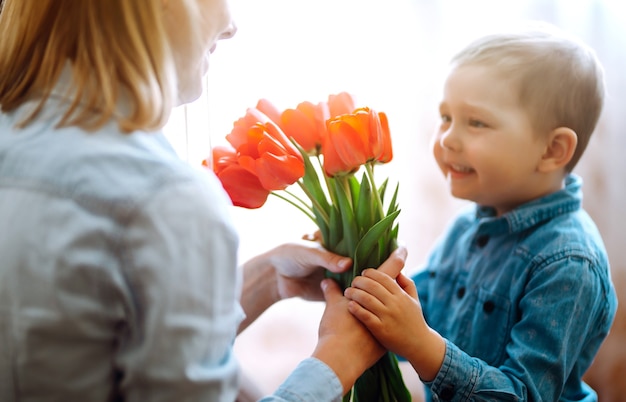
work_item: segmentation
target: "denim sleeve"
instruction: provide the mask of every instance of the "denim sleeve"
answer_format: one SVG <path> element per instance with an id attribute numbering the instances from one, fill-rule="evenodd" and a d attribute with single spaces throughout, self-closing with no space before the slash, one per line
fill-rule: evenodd
<path id="1" fill-rule="evenodd" d="M 457 401 L 510 400 L 572 400 L 591 391 L 582 384 L 576 395 L 562 395 L 564 384 L 570 374 L 577 378 L 582 377 L 610 327 L 616 308 L 616 301 L 606 268 L 595 265 L 590 260 L 573 255 L 546 262 L 535 269 L 528 282 L 526 291 L 519 303 L 521 308 L 521 319 L 513 326 L 506 349 L 507 358 L 501 366 L 493 367 L 479 359 L 471 357 L 451 342 L 447 341 L 444 362 L 436 378 L 425 385 L 442 400 Z"/>
<path id="2" fill-rule="evenodd" d="M 128 329 L 120 340 L 115 362 L 121 373 L 120 390 L 127 402 L 190 401 L 234 400 L 237 393 L 238 366 L 232 351 L 232 344 L 243 313 L 238 303 L 239 279 L 237 268 L 237 235 L 228 217 L 227 203 L 219 197 L 221 193 L 209 176 L 209 185 L 201 186 L 195 181 L 173 183 L 146 201 L 128 225 L 124 238 L 124 270 L 132 303 L 129 307 Z"/>
<path id="3" fill-rule="evenodd" d="M 341 401 L 343 388 L 339 380 L 333 371 L 325 364 L 319 360 L 314 358 L 309 358 L 302 361 L 291 374 L 272 395 L 264 398 L 259 402 L 335 402 Z"/>

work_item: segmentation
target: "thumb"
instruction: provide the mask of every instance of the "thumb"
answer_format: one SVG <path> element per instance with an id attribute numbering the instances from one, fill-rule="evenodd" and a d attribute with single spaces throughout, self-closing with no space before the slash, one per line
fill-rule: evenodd
<path id="1" fill-rule="evenodd" d="M 321 251 L 321 257 L 323 261 L 320 265 L 334 273 L 340 273 L 348 270 L 352 265 L 352 260 L 348 257 L 341 256 L 325 250 Z"/>
<path id="2" fill-rule="evenodd" d="M 393 251 L 389 257 L 378 269 L 380 271 L 395 279 L 399 275 L 401 271 L 404 267 L 407 256 L 407 250 L 405 246 L 400 246 L 395 250 Z"/>
<path id="3" fill-rule="evenodd" d="M 324 298 L 327 304 L 331 304 L 334 301 L 343 296 L 343 294 L 337 282 L 331 279 L 325 279 L 321 281 L 321 287 L 323 292 Z"/>
<path id="4" fill-rule="evenodd" d="M 413 298 L 417 298 L 417 292 L 415 284 L 412 279 L 411 279 L 400 273 L 396 279 L 397 282 L 400 287 L 408 294 Z"/>

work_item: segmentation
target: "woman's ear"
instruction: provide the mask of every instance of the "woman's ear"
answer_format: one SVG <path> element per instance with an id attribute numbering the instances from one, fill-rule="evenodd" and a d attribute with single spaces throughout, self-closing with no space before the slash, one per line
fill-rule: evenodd
<path id="1" fill-rule="evenodd" d="M 569 162 L 573 156 L 577 145 L 577 134 L 572 129 L 565 127 L 560 127 L 553 130 L 548 134 L 548 138 L 546 144 L 546 148 L 539 164 L 538 169 L 542 172 L 550 172 L 565 167 Z"/>

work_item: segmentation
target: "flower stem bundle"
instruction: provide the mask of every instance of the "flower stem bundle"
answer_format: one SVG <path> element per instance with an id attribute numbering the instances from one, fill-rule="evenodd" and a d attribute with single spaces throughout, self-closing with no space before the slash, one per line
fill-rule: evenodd
<path id="1" fill-rule="evenodd" d="M 344 92 L 328 96 L 328 101 L 319 103 L 301 102 L 296 108 L 280 111 L 268 100 L 262 99 L 241 118 L 234 123 L 233 130 L 226 137 L 231 146 L 217 146 L 212 149 L 212 164 L 205 160 L 202 164 L 213 169 L 235 206 L 250 208 L 260 208 L 271 194 L 287 202 L 305 214 L 317 226 L 323 246 L 336 254 L 352 257 L 353 263 L 352 270 L 339 274 L 326 272 L 345 289 L 365 268 L 378 268 L 397 246 L 399 205 L 397 200 L 399 185 L 391 189 L 387 178 L 379 184 L 374 176 L 375 166 L 391 161 L 393 155 L 387 116 L 366 107 L 356 108 L 353 96 Z M 388 352 L 360 377 L 351 391 L 344 397 L 344 401 L 373 402 L 402 402 L 412 400 L 404 384 L 395 355 Z"/>

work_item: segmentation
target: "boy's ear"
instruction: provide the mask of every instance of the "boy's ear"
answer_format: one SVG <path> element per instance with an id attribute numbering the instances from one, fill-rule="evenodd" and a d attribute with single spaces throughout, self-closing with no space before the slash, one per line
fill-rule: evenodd
<path id="1" fill-rule="evenodd" d="M 569 162 L 573 156 L 577 145 L 577 135 L 572 129 L 565 127 L 560 127 L 551 131 L 548 135 L 548 139 L 546 143 L 546 148 L 539 164 L 538 169 L 542 172 L 548 172 L 565 167 Z"/>

